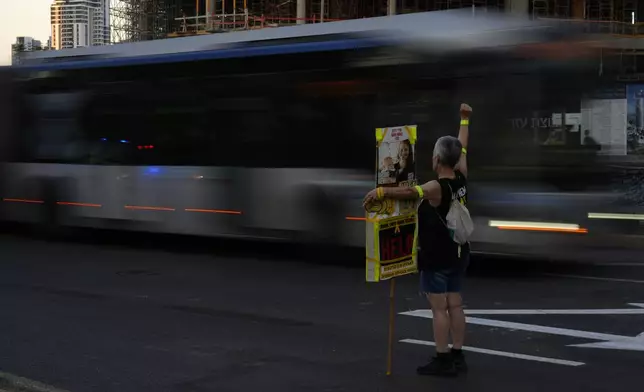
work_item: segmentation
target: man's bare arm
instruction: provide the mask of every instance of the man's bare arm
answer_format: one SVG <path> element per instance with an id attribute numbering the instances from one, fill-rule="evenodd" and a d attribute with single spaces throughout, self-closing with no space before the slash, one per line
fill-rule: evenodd
<path id="1" fill-rule="evenodd" d="M 467 160 L 467 152 L 469 137 L 469 120 L 472 112 L 472 108 L 466 104 L 461 104 L 460 111 L 461 118 L 461 122 L 459 130 L 458 138 L 463 148 L 460 158 L 459 162 L 455 168 L 462 173 L 466 178 L 468 173 Z"/>
<path id="2" fill-rule="evenodd" d="M 433 205 L 440 204 L 441 196 L 441 189 L 439 183 L 436 181 L 431 181 L 422 185 L 414 187 L 394 187 L 378 188 L 374 189 L 367 194 L 364 199 L 363 204 L 365 206 L 376 200 L 383 199 L 396 199 L 401 200 L 418 199 L 423 198 L 428 200 Z"/>
<path id="3" fill-rule="evenodd" d="M 423 192 L 423 198 L 429 201 L 432 206 L 436 206 L 440 205 L 442 198 L 442 190 L 440 185 L 438 181 L 434 180 L 426 183 L 420 186 Z"/>

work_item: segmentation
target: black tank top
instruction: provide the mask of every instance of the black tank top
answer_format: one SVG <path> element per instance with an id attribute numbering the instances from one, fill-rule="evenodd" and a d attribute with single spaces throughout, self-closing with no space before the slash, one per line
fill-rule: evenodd
<path id="1" fill-rule="evenodd" d="M 438 179 L 442 194 L 440 206 L 432 207 L 426 199 L 422 202 L 418 210 L 419 238 L 418 243 L 421 249 L 418 257 L 419 269 L 424 270 L 455 268 L 460 268 L 463 260 L 462 255 L 469 251 L 469 244 L 462 245 L 459 253 L 459 245 L 453 241 L 444 223 L 452 200 L 457 199 L 467 206 L 467 181 L 464 175 L 457 171 L 454 179 Z"/>

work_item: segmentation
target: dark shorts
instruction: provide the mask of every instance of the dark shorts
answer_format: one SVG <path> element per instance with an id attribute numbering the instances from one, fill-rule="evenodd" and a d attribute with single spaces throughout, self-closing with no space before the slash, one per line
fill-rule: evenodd
<path id="1" fill-rule="evenodd" d="M 429 269 L 420 271 L 420 279 L 421 291 L 424 293 L 438 294 L 451 293 L 461 293 L 462 285 L 466 270 L 469 263 L 469 254 L 465 254 L 459 265 L 452 268 Z"/>

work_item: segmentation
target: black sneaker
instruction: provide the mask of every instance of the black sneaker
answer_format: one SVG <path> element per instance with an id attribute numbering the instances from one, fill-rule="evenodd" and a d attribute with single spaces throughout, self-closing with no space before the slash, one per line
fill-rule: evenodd
<path id="1" fill-rule="evenodd" d="M 453 377 L 457 375 L 457 373 L 452 356 L 448 353 L 438 353 L 436 357 L 432 358 L 428 364 L 417 368 L 417 373 L 420 375 L 431 375 L 438 376 Z"/>
<path id="2" fill-rule="evenodd" d="M 456 371 L 460 373 L 467 373 L 468 369 L 468 367 L 462 350 L 456 350 L 452 349 L 451 352 L 452 357 Z"/>

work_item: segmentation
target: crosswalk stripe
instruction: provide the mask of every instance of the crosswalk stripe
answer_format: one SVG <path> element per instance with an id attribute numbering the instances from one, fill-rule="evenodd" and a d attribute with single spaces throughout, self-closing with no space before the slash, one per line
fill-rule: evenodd
<path id="1" fill-rule="evenodd" d="M 576 367 L 586 365 L 582 362 L 571 361 L 552 358 L 535 356 L 516 353 L 507 352 L 471 347 L 463 347 L 464 351 L 470 352 L 507 357 L 517 359 L 527 360 L 548 363 L 566 366 Z M 435 342 L 413 339 L 403 339 L 399 342 L 404 343 L 428 346 L 435 346 Z"/>

